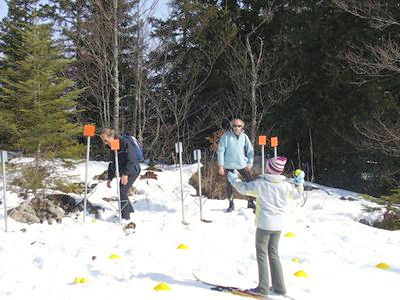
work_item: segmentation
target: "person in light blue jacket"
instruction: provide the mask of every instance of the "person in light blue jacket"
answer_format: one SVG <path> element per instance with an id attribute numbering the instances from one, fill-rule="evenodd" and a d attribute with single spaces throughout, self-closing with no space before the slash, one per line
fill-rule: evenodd
<path id="1" fill-rule="evenodd" d="M 256 196 L 256 216 L 255 220 L 256 226 L 256 253 L 258 266 L 259 280 L 258 287 L 246 291 L 257 296 L 267 296 L 271 289 L 276 294 L 285 295 L 286 291 L 281 264 L 278 252 L 278 246 L 282 228 L 283 228 L 283 219 L 289 199 L 302 199 L 304 178 L 305 174 L 300 170 L 295 170 L 293 183 L 288 182 L 285 176 L 281 175 L 287 160 L 285 157 L 275 157 L 268 160 L 266 164 L 267 174 L 259 176 L 259 179 L 249 182 L 243 182 L 239 180 L 237 174 L 232 172 L 228 172 L 228 179 L 239 193 Z M 269 283 L 269 273 L 271 273 L 272 285 L 270 290 Z"/>
<path id="2" fill-rule="evenodd" d="M 223 176 L 230 171 L 236 170 L 239 172 L 246 182 L 251 181 L 250 169 L 252 168 L 254 155 L 254 149 L 247 135 L 243 132 L 244 122 L 240 119 L 235 119 L 230 122 L 231 128 L 223 134 L 220 140 L 217 152 L 218 166 L 218 173 Z M 228 180 L 227 182 L 227 195 L 229 202 L 229 206 L 226 212 L 230 212 L 234 210 L 234 204 L 232 195 L 233 193 L 232 186 Z M 254 201 L 249 199 L 248 204 L 248 208 L 255 209 Z"/>

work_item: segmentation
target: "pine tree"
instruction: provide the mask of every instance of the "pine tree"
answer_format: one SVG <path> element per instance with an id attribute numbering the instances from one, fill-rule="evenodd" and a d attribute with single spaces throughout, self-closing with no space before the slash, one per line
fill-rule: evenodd
<path id="1" fill-rule="evenodd" d="M 39 0 L 10 0 L 8 3 L 8 14 L 0 23 L 0 77 L 5 77 L 4 72 L 7 67 L 19 60 L 23 59 L 23 53 L 16 50 L 17 46 L 21 44 L 22 39 L 20 32 L 24 31 L 26 27 L 31 25 L 37 18 L 39 14 L 38 9 Z M 0 102 L 0 149 L 8 149 L 10 145 L 10 137 L 14 135 L 16 131 L 15 125 L 12 121 L 12 114 L 5 102 Z M 12 78 L 13 74 L 9 72 L 7 75 L 8 80 L 17 81 L 17 78 Z"/>
<path id="2" fill-rule="evenodd" d="M 62 58 L 52 39 L 50 25 L 37 25 L 27 26 L 24 31 L 19 31 L 21 38 L 21 44 L 14 50 L 24 58 L 15 62 L 6 58 L 7 66 L 2 72 L 0 78 L 0 100 L 2 104 L 1 108 L 3 119 L 13 124 L 10 143 L 14 148 L 29 154 L 38 153 L 47 157 L 72 157 L 80 152 L 81 147 L 77 142 L 77 136 L 80 130 L 77 125 L 73 123 L 71 119 L 76 112 L 75 107 L 75 100 L 82 90 L 74 89 L 74 82 L 65 78 L 62 73 L 71 62 L 71 60 Z"/>

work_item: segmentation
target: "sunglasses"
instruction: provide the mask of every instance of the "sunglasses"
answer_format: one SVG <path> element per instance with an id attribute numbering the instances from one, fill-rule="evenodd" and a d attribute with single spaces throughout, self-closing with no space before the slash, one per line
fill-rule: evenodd
<path id="1" fill-rule="evenodd" d="M 243 126 L 241 125 L 232 125 L 232 127 L 237 128 L 241 128 Z"/>

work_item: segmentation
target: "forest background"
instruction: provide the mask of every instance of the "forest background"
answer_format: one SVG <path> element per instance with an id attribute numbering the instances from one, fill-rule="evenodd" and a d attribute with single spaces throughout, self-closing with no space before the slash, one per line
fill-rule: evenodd
<path id="1" fill-rule="evenodd" d="M 210 139 L 229 127 L 229 120 L 238 116 L 246 122 L 246 131 L 258 152 L 257 137 L 261 134 L 279 137 L 279 153 L 290 158 L 292 168 L 300 167 L 306 170 L 310 180 L 376 196 L 399 193 L 400 171 L 400 4 L 398 0 L 330 0 L 212 1 L 172 0 L 168 2 L 167 15 L 155 18 L 160 2 L 144 0 L 8 0 L 8 14 L 1 20 L 0 28 L 0 149 L 49 158 L 54 157 L 69 158 L 83 157 L 86 142 L 82 135 L 84 124 L 96 124 L 97 128 L 114 127 L 121 133 L 129 131 L 143 143 L 147 157 L 153 163 L 174 163 L 175 142 L 182 141 L 185 151 L 185 162 L 191 162 L 192 149 L 202 149 L 211 160 L 213 155 Z M 93 159 L 104 159 L 105 150 L 98 137 L 93 142 Z"/>

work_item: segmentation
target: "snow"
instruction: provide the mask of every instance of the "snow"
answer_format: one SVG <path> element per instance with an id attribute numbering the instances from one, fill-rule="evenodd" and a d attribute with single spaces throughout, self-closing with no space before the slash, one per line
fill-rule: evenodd
<path id="1" fill-rule="evenodd" d="M 240 299 L 240 296 L 212 291 L 205 285 L 195 280 L 193 273 L 205 281 L 245 288 L 255 287 L 258 281 L 254 241 L 255 230 L 253 213 L 242 200 L 235 200 L 236 211 L 225 213 L 228 202 L 207 199 L 203 206 L 203 218 L 214 221 L 210 223 L 200 222 L 199 207 L 195 189 L 188 184 L 190 176 L 197 171 L 197 165 L 184 165 L 183 170 L 183 184 L 185 199 L 185 219 L 190 225 L 182 225 L 182 206 L 180 198 L 179 169 L 174 166 L 162 166 L 162 172 L 156 172 L 158 179 L 137 180 L 134 185 L 138 193 L 131 197 L 136 212 L 131 215 L 137 226 L 134 233 L 126 235 L 114 218 L 117 206 L 116 202 L 105 202 L 103 197 L 116 197 L 116 179 L 109 190 L 103 180 L 89 193 L 89 201 L 106 209 L 100 220 L 88 215 L 84 224 L 82 214 L 77 218 L 64 218 L 61 224 L 21 224 L 8 217 L 8 232 L 4 231 L 4 207 L 0 206 L 0 299 L 186 299 Z M 296 299 L 399 299 L 398 289 L 400 281 L 400 231 L 384 231 L 358 223 L 361 218 L 374 219 L 377 215 L 370 215 L 362 211 L 362 205 L 369 202 L 358 198 L 358 194 L 343 190 L 319 186 L 325 190 L 314 190 L 307 193 L 307 200 L 304 206 L 294 202 L 290 204 L 280 243 L 280 252 L 288 294 Z M 90 162 L 88 176 L 90 184 L 98 182 L 92 177 L 100 174 L 108 168 L 106 162 Z M 77 181 L 85 181 L 85 163 L 80 163 L 72 170 L 63 171 Z M 23 201 L 11 190 L 7 195 L 7 206 L 11 207 Z M 155 291 L 153 287 L 164 281 L 172 288 L 168 291 Z M 389 263 L 390 269 L 379 269 L 374 266 L 382 262 Z M 307 272 L 308 278 L 297 277 L 293 274 L 300 270 Z M 87 283 L 81 284 L 73 282 L 78 277 L 87 279 Z M 351 196 L 358 201 L 340 200 L 341 196 Z M 182 244 L 188 246 L 187 250 L 177 249 Z M 284 237 L 289 232 L 294 233 L 295 237 Z M 271 299 L 286 299 L 274 295 Z M 120 258 L 109 259 L 114 254 Z M 74 196 L 82 200 L 82 194 Z"/>

